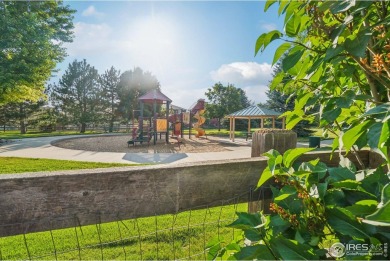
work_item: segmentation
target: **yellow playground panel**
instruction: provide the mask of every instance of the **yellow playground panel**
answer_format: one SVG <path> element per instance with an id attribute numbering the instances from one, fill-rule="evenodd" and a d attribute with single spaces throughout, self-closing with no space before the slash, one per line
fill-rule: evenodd
<path id="1" fill-rule="evenodd" d="M 185 124 L 189 124 L 190 122 L 190 112 L 184 112 L 182 118 L 183 116 L 182 120 L 183 118 L 183 123 Z"/>
<path id="2" fill-rule="evenodd" d="M 159 132 L 167 132 L 168 128 L 168 123 L 167 119 L 156 119 L 156 131 Z"/>

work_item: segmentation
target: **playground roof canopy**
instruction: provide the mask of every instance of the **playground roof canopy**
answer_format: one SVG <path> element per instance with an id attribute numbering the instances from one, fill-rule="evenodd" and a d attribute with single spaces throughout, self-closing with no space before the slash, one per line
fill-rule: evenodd
<path id="1" fill-rule="evenodd" d="M 250 106 L 241 110 L 234 112 L 226 116 L 226 117 L 233 118 L 248 118 L 267 117 L 276 117 L 281 115 L 282 114 L 273 110 L 272 110 L 257 106 L 258 105 L 254 105 Z"/>
<path id="2" fill-rule="evenodd" d="M 148 103 L 152 103 L 156 101 L 158 103 L 162 103 L 165 101 L 171 104 L 172 100 L 158 90 L 151 90 L 137 99 L 140 100 L 140 101 Z"/>

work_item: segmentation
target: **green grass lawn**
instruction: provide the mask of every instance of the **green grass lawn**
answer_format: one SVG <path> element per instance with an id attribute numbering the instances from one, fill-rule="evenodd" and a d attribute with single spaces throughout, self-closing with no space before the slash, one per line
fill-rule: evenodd
<path id="1" fill-rule="evenodd" d="M 224 137 L 229 137 L 229 130 L 223 129 L 220 130 L 216 129 L 203 129 L 205 130 L 207 135 L 213 136 Z M 235 131 L 235 137 L 241 137 L 245 138 L 247 133 L 246 131 Z M 188 129 L 184 129 L 183 131 L 184 135 L 188 135 L 189 134 L 189 130 Z M 196 132 L 193 128 L 191 131 L 192 135 L 195 135 L 196 133 Z M 252 129 L 252 131 L 258 130 L 256 129 Z"/>
<path id="2" fill-rule="evenodd" d="M 0 157 L 0 174 L 4 174 L 19 173 L 28 172 L 51 171 L 65 170 L 82 169 L 107 168 L 111 167 L 115 167 L 134 166 L 140 164 L 132 164 L 110 163 L 84 162 L 80 161 L 59 160 L 30 158 L 9 157 Z"/>
<path id="3" fill-rule="evenodd" d="M 219 131 L 218 129 L 205 129 L 207 135 L 215 136 L 228 137 L 229 135 L 229 130 L 227 130 L 223 128 Z M 328 137 L 323 137 L 322 132 L 323 134 L 322 129 L 318 128 L 312 128 L 313 132 L 314 131 L 312 135 L 310 136 L 317 136 L 322 138 L 323 139 L 334 139 L 336 136 L 332 133 L 328 133 Z M 248 131 L 235 131 L 235 137 L 237 137 L 246 138 L 247 132 Z M 304 141 L 308 142 L 308 137 L 298 137 L 299 142 L 300 141 Z M 251 131 L 253 132 L 258 130 L 261 128 L 252 128 Z M 184 129 L 184 134 L 188 134 L 188 129 Z M 192 132 L 195 135 L 196 132 L 193 129 Z"/>
<path id="4" fill-rule="evenodd" d="M 88 226 L 78 226 L 73 228 L 57 230 L 21 235 L 0 238 L 0 260 L 95 260 L 173 260 L 186 258 L 192 260 L 206 259 L 204 252 L 207 242 L 216 237 L 227 242 L 231 241 L 235 233 L 240 233 L 224 226 L 231 223 L 236 219 L 235 211 L 247 211 L 247 203 L 182 212 L 175 215 L 165 215 L 153 217 L 141 218 Z"/>
<path id="5" fill-rule="evenodd" d="M 34 131 L 28 132 L 25 134 L 20 134 L 20 131 L 0 131 L 0 139 L 20 139 L 27 138 L 48 137 L 56 136 L 73 135 L 77 135 L 98 134 L 103 132 L 89 131 L 84 132 L 86 133 L 81 133 L 77 131 L 62 131 L 44 132 Z"/>
<path id="6" fill-rule="evenodd" d="M 21 139 L 26 138 L 49 137 L 55 136 L 74 135 L 80 135 L 97 134 L 101 134 L 102 132 L 90 131 L 84 132 L 86 133 L 81 133 L 77 131 L 62 131 L 44 132 L 32 131 L 25 134 L 20 134 L 20 131 L 6 131 L 4 132 L 0 131 L 0 139 Z M 207 135 L 218 136 L 225 136 L 223 137 L 229 136 L 229 131 L 225 129 L 217 130 L 219 129 L 205 129 Z M 235 137 L 246 137 L 246 131 L 235 131 Z M 188 135 L 189 132 L 188 128 L 183 130 L 184 135 Z M 195 135 L 196 131 L 192 128 L 192 134 Z M 252 129 L 253 132 L 257 129 Z"/>
<path id="7" fill-rule="evenodd" d="M 95 134 L 99 134 L 103 132 L 89 131 L 82 133 L 74 131 L 56 131 L 48 133 L 46 132 L 29 132 L 21 135 L 19 131 L 7 131 L 5 132 L 0 132 L 0 139 L 21 139 L 25 138 L 48 137 L 56 136 L 73 135 L 80 135 Z M 229 135 L 229 130 L 222 128 L 220 131 L 216 128 L 209 128 L 211 129 L 206 128 L 205 130 L 207 135 L 213 136 L 228 137 Z M 322 137 L 322 130 L 319 128 L 313 128 L 314 134 L 313 132 L 312 136 L 317 136 Z M 235 131 L 235 137 L 240 137 L 245 138 L 247 133 L 246 131 Z M 329 133 L 328 139 L 331 139 L 335 138 L 335 134 Z M 189 131 L 188 128 L 183 130 L 184 135 L 188 135 Z M 299 138 L 300 141 L 306 141 L 309 139 L 306 137 L 304 138 Z M 251 131 L 253 132 L 260 129 L 258 128 L 252 128 Z M 196 131 L 192 128 L 192 134 L 195 135 Z"/>

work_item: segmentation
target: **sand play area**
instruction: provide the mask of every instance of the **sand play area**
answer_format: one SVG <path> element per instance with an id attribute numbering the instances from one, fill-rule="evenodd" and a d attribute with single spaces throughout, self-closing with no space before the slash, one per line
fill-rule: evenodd
<path id="1" fill-rule="evenodd" d="M 248 146 L 250 145 L 232 143 L 220 138 L 211 136 L 196 138 L 194 135 L 190 140 L 187 135 L 183 138 L 180 147 L 177 141 L 178 140 L 170 138 L 168 145 L 165 141 L 165 135 L 161 139 L 157 139 L 156 145 L 153 144 L 153 140 L 151 140 L 150 144 L 144 143 L 142 145 L 138 143 L 134 146 L 132 145 L 128 146 L 127 141 L 131 140 L 131 135 L 106 135 L 102 136 L 74 138 L 59 140 L 52 143 L 53 146 L 57 146 L 62 148 L 80 150 L 104 152 L 138 153 L 142 152 L 145 153 L 191 153 L 214 152 L 230 151 L 233 147 L 244 146 Z"/>

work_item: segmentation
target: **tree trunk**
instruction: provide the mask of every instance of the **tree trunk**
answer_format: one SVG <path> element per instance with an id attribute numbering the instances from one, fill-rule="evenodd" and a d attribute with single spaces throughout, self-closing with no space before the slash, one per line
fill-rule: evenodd
<path id="1" fill-rule="evenodd" d="M 114 121 L 112 118 L 109 123 L 109 133 L 112 133 L 113 131 Z"/>
<path id="2" fill-rule="evenodd" d="M 20 133 L 22 134 L 26 134 L 26 127 L 24 121 L 24 119 L 20 120 Z"/>
<path id="3" fill-rule="evenodd" d="M 24 120 L 25 120 L 24 117 L 24 109 L 22 103 L 19 107 L 20 121 L 20 133 L 22 134 L 26 134 L 26 128 Z"/>
<path id="4" fill-rule="evenodd" d="M 109 130 L 110 133 L 113 132 L 114 120 L 114 97 L 112 94 L 111 99 L 111 116 Z"/>
<path id="5" fill-rule="evenodd" d="M 222 130 L 221 129 L 221 120 L 222 119 L 218 118 L 218 131 Z"/>
<path id="6" fill-rule="evenodd" d="M 81 126 L 80 134 L 81 133 L 85 133 L 86 129 L 86 123 L 82 123 Z"/>

